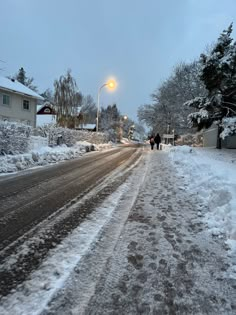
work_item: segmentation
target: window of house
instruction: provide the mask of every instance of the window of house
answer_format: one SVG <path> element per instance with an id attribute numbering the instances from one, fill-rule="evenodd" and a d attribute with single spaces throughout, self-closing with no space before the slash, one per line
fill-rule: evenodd
<path id="1" fill-rule="evenodd" d="M 23 100 L 23 110 L 28 110 L 29 112 L 30 108 L 30 104 L 29 100 Z"/>
<path id="2" fill-rule="evenodd" d="M 5 94 L 3 94 L 2 97 L 2 104 L 5 105 L 9 106 L 10 104 L 10 96 Z"/>

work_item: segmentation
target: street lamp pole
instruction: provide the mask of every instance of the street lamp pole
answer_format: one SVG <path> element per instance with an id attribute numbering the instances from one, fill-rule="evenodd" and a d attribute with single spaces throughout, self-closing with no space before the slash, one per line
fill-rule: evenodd
<path id="1" fill-rule="evenodd" d="M 100 100 L 100 96 L 102 88 L 106 86 L 107 85 L 109 84 L 107 83 L 104 84 L 100 87 L 98 91 L 97 102 L 97 110 L 96 125 L 96 129 L 97 133 L 98 131 L 99 122 L 98 124 L 99 117 L 99 109 L 100 103 L 99 105 Z"/>
<path id="2" fill-rule="evenodd" d="M 100 97 L 101 91 L 103 87 L 107 86 L 111 89 L 114 89 L 116 84 L 115 85 L 115 81 L 111 80 L 109 80 L 109 81 L 105 83 L 100 87 L 98 91 L 97 102 L 97 110 L 96 125 L 96 132 L 98 132 L 99 122 L 99 117 L 100 101 Z"/>

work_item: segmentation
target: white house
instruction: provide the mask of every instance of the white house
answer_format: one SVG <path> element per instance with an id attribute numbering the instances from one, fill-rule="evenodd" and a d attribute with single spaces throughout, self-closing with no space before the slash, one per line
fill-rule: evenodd
<path id="1" fill-rule="evenodd" d="M 44 100 L 41 96 L 29 88 L 18 82 L 17 80 L 4 78 L 5 77 L 0 77 L 0 120 L 9 121 L 13 121 L 22 123 L 36 127 L 36 120 L 37 106 L 38 100 Z"/>
<path id="2" fill-rule="evenodd" d="M 47 101 L 41 105 L 37 105 L 37 113 L 36 126 L 42 126 L 46 124 L 50 124 L 55 123 L 56 119 L 56 113 L 54 109 L 52 104 L 49 102 Z"/>

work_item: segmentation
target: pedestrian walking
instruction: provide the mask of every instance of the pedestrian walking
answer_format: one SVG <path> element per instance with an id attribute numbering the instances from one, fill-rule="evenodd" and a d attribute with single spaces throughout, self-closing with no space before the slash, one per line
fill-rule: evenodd
<path id="1" fill-rule="evenodd" d="M 153 150 L 155 142 L 153 134 L 152 136 L 151 134 L 150 139 L 151 150 Z"/>
<path id="2" fill-rule="evenodd" d="M 157 133 L 154 139 L 155 144 L 156 142 L 157 150 L 159 150 L 159 146 L 161 142 L 161 138 L 159 134 L 160 133 Z"/>

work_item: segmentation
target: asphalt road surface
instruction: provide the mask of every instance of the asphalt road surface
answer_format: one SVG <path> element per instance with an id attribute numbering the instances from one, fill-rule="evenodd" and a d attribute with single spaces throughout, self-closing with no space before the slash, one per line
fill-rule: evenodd
<path id="1" fill-rule="evenodd" d="M 142 151 L 137 147 L 121 147 L 104 152 L 93 152 L 83 157 L 71 161 L 67 161 L 53 166 L 32 170 L 16 176 L 2 177 L 0 181 L 0 274 L 1 283 L 0 295 L 7 295 L 11 289 L 26 279 L 27 275 L 38 266 L 49 250 L 57 245 L 71 230 L 79 225 L 90 212 L 108 195 L 119 186 L 128 174 L 116 181 L 116 183 L 101 185 L 117 169 L 126 168 L 137 160 Z M 32 244 L 32 251 L 24 255 L 20 255 L 17 261 L 11 267 L 6 270 L 5 265 L 9 258 L 16 250 L 22 244 L 36 233 L 39 226 L 46 225 L 51 221 L 55 222 L 50 225 L 50 232 L 44 242 L 39 244 Z M 68 215 L 64 215 L 70 207 L 81 199 L 96 187 L 100 187 L 97 194 L 92 196 L 82 204 L 79 212 Z"/>
<path id="2" fill-rule="evenodd" d="M 1 250 L 0 277 L 1 288 L 0 313 L 4 315 L 103 315 L 107 314 L 120 315 L 165 315 L 232 315 L 236 314 L 236 289 L 235 264 L 228 252 L 224 237 L 219 238 L 211 234 L 203 218 L 209 211 L 207 204 L 195 192 L 187 190 L 188 184 L 186 178 L 178 173 L 172 163 L 169 155 L 162 151 L 152 150 L 147 146 L 146 150 L 135 148 L 120 148 L 100 154 L 88 154 L 85 158 L 56 166 L 55 173 L 48 174 L 53 168 L 44 169 L 41 173 L 25 174 L 23 178 L 30 176 L 31 180 L 24 180 L 21 187 L 12 178 L 7 180 L 12 183 L 9 187 L 2 181 L 2 194 L 6 195 L 21 190 L 14 198 L 8 197 L 8 212 L 6 204 L 1 211 L 5 219 L 10 221 L 13 213 L 24 213 L 24 205 L 30 211 L 43 213 L 45 218 L 40 220 L 37 215 L 23 227 L 19 236 L 5 229 L 8 244 Z M 51 193 L 55 188 L 59 192 L 51 200 Z M 42 209 L 35 206 L 46 200 Z M 79 190 L 86 180 L 88 184 Z M 27 199 L 27 190 L 31 197 Z M 24 202 L 22 194 L 28 202 Z M 34 204 L 34 198 L 39 200 Z M 52 209 L 54 203 L 58 206 Z M 30 201 L 34 206 L 30 207 Z"/>

